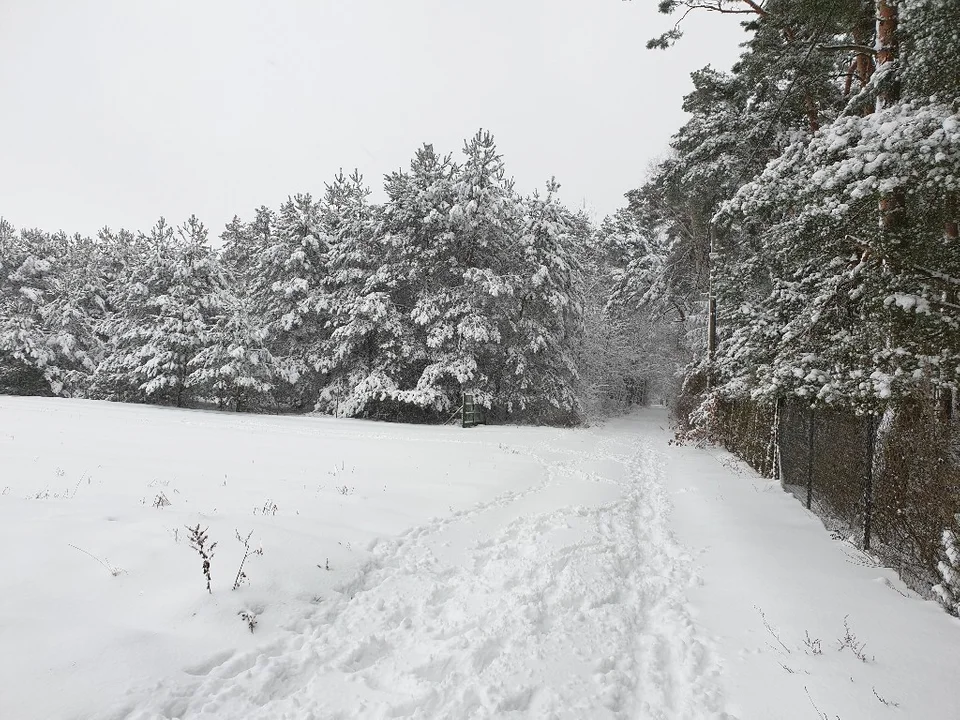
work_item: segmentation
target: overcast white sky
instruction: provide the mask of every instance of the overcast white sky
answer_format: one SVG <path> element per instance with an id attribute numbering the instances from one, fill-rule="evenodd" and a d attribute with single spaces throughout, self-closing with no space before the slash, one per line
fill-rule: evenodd
<path id="1" fill-rule="evenodd" d="M 682 123 L 681 98 L 690 89 L 689 72 L 708 63 L 729 69 L 743 34 L 735 21 L 713 15 L 690 16 L 685 38 L 671 51 L 647 51 L 644 42 L 668 27 L 669 19 L 656 13 L 657 0 L 225 0 L 0 0 L 0 214 L 16 225 L 91 234 L 104 225 L 146 230 L 161 214 L 176 224 L 195 212 L 217 236 L 234 213 L 248 219 L 259 204 L 275 206 L 291 193 L 319 193 L 339 168 L 359 168 L 380 199 L 383 173 L 405 166 L 423 141 L 458 154 L 464 139 L 481 127 L 491 129 L 520 190 L 527 192 L 556 174 L 566 204 L 577 208 L 584 200 L 602 215 L 619 207 L 624 192 L 638 185 L 651 161 L 663 153 L 669 137 Z"/>

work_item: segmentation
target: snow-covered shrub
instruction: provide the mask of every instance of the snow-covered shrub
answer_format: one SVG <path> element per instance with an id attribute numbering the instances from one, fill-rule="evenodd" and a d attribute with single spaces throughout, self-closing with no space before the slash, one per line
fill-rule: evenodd
<path id="1" fill-rule="evenodd" d="M 244 569 L 245 564 L 248 558 L 252 555 L 263 555 L 263 550 L 262 545 L 255 549 L 251 549 L 250 543 L 253 533 L 252 529 L 244 538 L 237 529 L 236 534 L 236 538 L 244 547 L 244 552 L 232 588 L 233 592 L 237 590 L 244 584 L 249 582 L 249 578 Z M 253 626 L 249 628 L 253 633 Z M 253 625 L 255 625 L 254 619 Z"/>
<path id="2" fill-rule="evenodd" d="M 202 562 L 202 574 L 205 576 L 207 592 L 212 594 L 211 584 L 212 580 L 211 573 L 211 564 L 217 544 L 217 542 L 209 543 L 208 528 L 201 528 L 199 522 L 195 527 L 185 526 L 189 534 L 188 538 L 190 547 L 196 551 L 200 557 Z"/>
<path id="3" fill-rule="evenodd" d="M 674 425 L 676 441 L 682 443 L 688 442 L 697 443 L 709 439 L 715 421 L 716 411 L 716 397 L 709 392 L 707 372 L 701 369 L 689 371 L 685 376 L 679 392 L 671 407 L 671 414 Z"/>
<path id="4" fill-rule="evenodd" d="M 872 529 L 877 552 L 886 561 L 899 567 L 903 578 L 912 587 L 927 591 L 938 576 L 937 568 L 942 554 L 941 535 L 944 527 L 960 508 L 956 490 L 960 485 L 960 467 L 950 453 L 952 421 L 946 419 L 930 391 L 887 405 L 886 412 L 875 420 L 873 504 Z"/>
<path id="5" fill-rule="evenodd" d="M 943 556 L 937 567 L 943 581 L 933 587 L 933 589 L 944 608 L 952 614 L 960 616 L 960 514 L 956 514 L 952 528 L 944 529 L 941 537 Z"/>

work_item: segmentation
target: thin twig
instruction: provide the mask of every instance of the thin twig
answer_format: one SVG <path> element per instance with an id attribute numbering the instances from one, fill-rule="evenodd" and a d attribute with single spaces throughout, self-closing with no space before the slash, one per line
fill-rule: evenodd
<path id="1" fill-rule="evenodd" d="M 873 693 L 881 703 L 887 706 L 894 707 L 899 707 L 899 703 L 887 700 L 878 694 L 875 687 L 872 688 Z"/>
<path id="2" fill-rule="evenodd" d="M 71 496 L 71 498 L 75 498 L 78 492 L 80 486 L 83 480 L 86 476 L 86 472 L 84 472 L 81 476 Z"/>
<path id="3" fill-rule="evenodd" d="M 110 566 L 107 562 L 87 551 L 75 545 L 68 543 L 69 546 L 85 554 L 94 559 L 110 572 L 111 575 L 115 577 L 124 571 L 119 568 Z"/>

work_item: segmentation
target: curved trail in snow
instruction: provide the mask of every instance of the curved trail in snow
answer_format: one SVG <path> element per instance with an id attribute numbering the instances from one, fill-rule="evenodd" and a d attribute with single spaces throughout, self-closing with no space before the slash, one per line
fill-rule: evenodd
<path id="1" fill-rule="evenodd" d="M 113 719 L 202 718 L 318 720 L 329 718 L 726 718 L 716 661 L 691 619 L 685 592 L 696 580 L 691 561 L 668 531 L 661 455 L 643 438 L 616 426 L 585 431 L 597 439 L 590 451 L 559 448 L 516 449 L 537 459 L 547 470 L 545 482 L 523 491 L 511 492 L 374 545 L 371 558 L 337 595 L 323 599 L 313 614 L 256 649 L 217 657 L 151 689 L 133 694 L 104 717 Z"/>

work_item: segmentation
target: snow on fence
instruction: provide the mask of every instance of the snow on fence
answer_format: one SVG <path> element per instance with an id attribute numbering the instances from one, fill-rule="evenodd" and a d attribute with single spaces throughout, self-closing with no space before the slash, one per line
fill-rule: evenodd
<path id="1" fill-rule="evenodd" d="M 827 528 L 874 554 L 885 564 L 896 569 L 909 586 L 928 598 L 938 578 L 936 568 L 942 551 L 941 536 L 960 509 L 960 462 L 955 451 L 960 437 L 960 424 L 946 416 L 937 404 L 928 400 L 907 400 L 885 416 L 860 415 L 847 411 L 815 408 L 793 401 L 781 401 L 779 406 L 748 401 L 722 401 L 718 407 L 716 437 L 728 448 L 765 476 L 779 478 L 784 488 L 821 518 Z"/>

